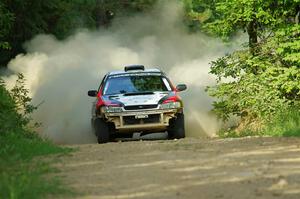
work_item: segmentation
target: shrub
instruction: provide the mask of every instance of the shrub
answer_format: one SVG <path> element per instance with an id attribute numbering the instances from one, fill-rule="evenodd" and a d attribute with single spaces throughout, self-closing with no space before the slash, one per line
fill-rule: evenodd
<path id="1" fill-rule="evenodd" d="M 266 125 L 272 121 L 277 117 L 279 112 L 284 112 L 291 109 L 300 110 L 300 61 L 299 57 L 300 47 L 300 25 L 294 25 L 278 30 L 275 35 L 260 43 L 256 48 L 255 54 L 251 53 L 248 49 L 235 52 L 227 56 L 223 57 L 212 63 L 211 73 L 217 76 L 217 84 L 207 89 L 209 94 L 217 99 L 214 103 L 214 111 L 221 119 L 226 120 L 232 115 L 240 117 L 241 121 L 238 129 L 240 133 L 244 130 L 251 131 L 262 131 Z"/>
<path id="2" fill-rule="evenodd" d="M 31 104 L 31 99 L 28 95 L 28 91 L 25 87 L 25 80 L 23 74 L 18 74 L 18 78 L 15 85 L 11 91 L 8 91 L 5 87 L 5 82 L 1 79 L 0 80 L 0 116 L 0 135 L 9 132 L 12 128 L 15 133 L 21 132 L 25 133 L 29 133 L 31 131 L 28 127 L 29 123 L 32 122 L 31 113 L 37 108 Z M 33 125 L 38 125 L 37 123 Z"/>
<path id="3" fill-rule="evenodd" d="M 56 178 L 43 175 L 53 172 L 48 162 L 42 158 L 37 161 L 32 161 L 38 156 L 44 156 L 52 154 L 66 153 L 72 150 L 57 146 L 50 142 L 41 138 L 36 134 L 28 126 L 32 121 L 30 114 L 37 108 L 30 104 L 32 99 L 28 95 L 28 91 L 24 85 L 24 79 L 23 75 L 19 74 L 19 77 L 14 88 L 10 91 L 6 90 L 4 82 L 0 79 L 0 163 L 0 198 L 28 198 L 32 199 L 37 198 L 42 198 L 46 195 L 55 195 L 63 193 L 68 193 Z"/>

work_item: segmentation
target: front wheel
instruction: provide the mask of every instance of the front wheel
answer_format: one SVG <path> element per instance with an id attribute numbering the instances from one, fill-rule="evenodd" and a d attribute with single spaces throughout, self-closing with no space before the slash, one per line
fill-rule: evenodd
<path id="1" fill-rule="evenodd" d="M 184 118 L 184 114 L 182 113 L 176 115 L 176 118 L 174 118 L 171 120 L 170 121 L 170 126 L 168 130 L 168 137 L 171 139 L 177 139 L 184 138 L 185 136 Z"/>
<path id="2" fill-rule="evenodd" d="M 94 122 L 95 133 L 97 137 L 98 142 L 99 144 L 104 143 L 105 143 L 109 142 L 110 138 L 110 133 L 108 124 L 103 121 L 103 119 L 99 118 L 97 118 Z"/>

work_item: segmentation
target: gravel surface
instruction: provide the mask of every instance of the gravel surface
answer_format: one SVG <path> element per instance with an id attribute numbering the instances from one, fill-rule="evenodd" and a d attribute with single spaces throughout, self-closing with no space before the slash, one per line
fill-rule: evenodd
<path id="1" fill-rule="evenodd" d="M 76 198 L 114 199 L 152 198 L 171 198 L 204 199 L 215 198 L 234 199 L 261 198 L 266 199 L 273 198 L 300 199 L 300 138 L 253 138 L 231 139 L 199 139 L 187 138 L 179 140 L 137 141 L 117 142 L 99 145 L 93 144 L 71 146 L 79 149 L 70 156 L 62 158 L 54 165 L 62 171 L 58 174 L 68 186 L 80 193 Z"/>

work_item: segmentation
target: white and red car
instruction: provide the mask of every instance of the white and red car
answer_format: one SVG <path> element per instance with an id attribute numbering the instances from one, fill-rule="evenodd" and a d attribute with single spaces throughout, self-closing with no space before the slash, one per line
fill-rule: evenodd
<path id="1" fill-rule="evenodd" d="M 98 139 L 98 143 L 105 143 L 116 137 L 132 137 L 133 133 L 138 132 L 143 134 L 167 131 L 169 138 L 184 138 L 185 136 L 183 105 L 181 98 L 178 96 L 178 92 L 186 90 L 186 84 L 180 84 L 174 87 L 164 73 L 158 69 L 146 69 L 141 65 L 134 65 L 132 66 L 126 66 L 123 71 L 114 71 L 105 75 L 100 85 L 98 90 L 92 90 L 88 91 L 88 95 L 96 98 L 92 108 L 92 126 Z"/>

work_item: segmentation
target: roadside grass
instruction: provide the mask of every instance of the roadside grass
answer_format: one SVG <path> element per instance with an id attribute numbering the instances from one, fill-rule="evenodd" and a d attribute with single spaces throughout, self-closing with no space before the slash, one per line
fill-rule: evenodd
<path id="1" fill-rule="evenodd" d="M 300 137 L 300 110 L 296 109 L 290 109 L 292 110 L 283 111 L 279 112 L 271 122 L 267 124 L 266 129 L 265 127 L 264 134 L 266 135 L 273 136 L 292 137 Z"/>
<path id="2" fill-rule="evenodd" d="M 49 174 L 56 172 L 50 165 L 50 162 L 42 159 L 52 154 L 58 154 L 65 155 L 71 151 L 71 149 L 59 147 L 48 141 L 43 140 L 36 135 L 32 134 L 32 135 L 22 133 L 8 132 L 0 137 L 0 198 L 11 199 L 26 198 L 30 199 L 43 198 L 49 195 L 57 196 L 61 194 L 69 194 L 73 193 L 61 184 L 59 179 L 54 177 L 49 177 Z"/>
<path id="3" fill-rule="evenodd" d="M 57 177 L 50 177 L 56 172 L 51 166 L 54 157 L 49 155 L 65 155 L 71 151 L 71 149 L 61 147 L 39 137 L 32 129 L 29 125 L 33 122 L 30 114 L 38 107 L 31 106 L 31 99 L 28 95 L 28 90 L 24 87 L 25 83 L 23 75 L 19 74 L 14 88 L 9 92 L 5 87 L 4 81 L 0 78 L 0 199 L 31 199 L 44 198 L 48 196 L 52 196 L 56 197 L 61 194 L 69 194 L 73 193 L 67 189 L 60 181 Z"/>
<path id="4" fill-rule="evenodd" d="M 271 121 L 267 122 L 265 126 L 262 130 L 258 131 L 254 131 L 246 128 L 239 132 L 235 131 L 234 129 L 225 131 L 226 130 L 222 130 L 219 132 L 219 136 L 223 138 L 234 138 L 252 136 L 262 136 L 283 137 L 300 137 L 300 110 L 296 109 L 291 109 L 289 110 L 281 111 L 276 114 Z"/>
<path id="5" fill-rule="evenodd" d="M 218 132 L 218 136 L 221 138 L 238 138 L 242 137 L 257 136 L 264 136 L 260 134 L 262 132 L 252 131 L 254 130 L 245 129 L 239 132 L 238 132 L 233 129 L 229 129 L 231 130 L 222 130 Z"/>

